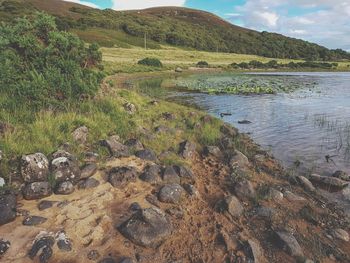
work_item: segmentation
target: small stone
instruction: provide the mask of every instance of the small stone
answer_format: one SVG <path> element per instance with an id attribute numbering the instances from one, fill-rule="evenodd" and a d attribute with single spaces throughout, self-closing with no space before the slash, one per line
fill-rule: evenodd
<path id="1" fill-rule="evenodd" d="M 163 186 L 160 191 L 158 196 L 160 201 L 164 203 L 172 203 L 174 204 L 179 203 L 184 192 L 184 190 L 180 185 L 176 184 L 169 184 L 164 186 Z"/>
<path id="2" fill-rule="evenodd" d="M 87 164 L 82 168 L 81 173 L 80 179 L 85 179 L 90 177 L 94 175 L 97 171 L 97 165 L 94 163 L 89 163 L 91 164 Z"/>
<path id="3" fill-rule="evenodd" d="M 305 177 L 303 176 L 298 176 L 296 177 L 301 186 L 306 190 L 310 192 L 314 192 L 316 190 L 312 183 Z"/>
<path id="4" fill-rule="evenodd" d="M 350 175 L 347 173 L 343 171 L 337 171 L 333 173 L 332 177 L 338 178 L 345 181 L 350 181 Z"/>
<path id="5" fill-rule="evenodd" d="M 73 193 L 75 189 L 73 183 L 69 181 L 64 181 L 66 182 L 59 183 L 55 191 L 55 194 L 60 195 L 68 195 Z"/>
<path id="6" fill-rule="evenodd" d="M 88 178 L 88 179 L 80 181 L 78 184 L 78 188 L 81 189 L 89 189 L 98 187 L 100 184 L 101 183 L 97 180 L 93 178 Z"/>
<path id="7" fill-rule="evenodd" d="M 140 140 L 136 139 L 132 138 L 134 139 L 131 139 L 127 140 L 124 144 L 134 151 L 139 151 L 144 149 L 144 147 Z"/>
<path id="8" fill-rule="evenodd" d="M 112 168 L 109 172 L 109 181 L 113 187 L 119 188 L 123 188 L 131 182 L 136 182 L 136 181 L 138 175 L 138 171 L 133 167 L 126 166 L 122 167 L 116 167 Z"/>
<path id="9" fill-rule="evenodd" d="M 229 196 L 224 199 L 224 200 L 227 212 L 232 215 L 232 216 L 237 218 L 241 216 L 243 213 L 244 209 L 240 201 L 234 196 Z"/>
<path id="10" fill-rule="evenodd" d="M 177 173 L 173 167 L 174 166 L 168 166 L 164 169 L 163 173 L 162 178 L 165 183 L 172 184 L 172 183 L 176 184 L 180 184 L 180 178 Z"/>
<path id="11" fill-rule="evenodd" d="M 162 182 L 160 175 L 161 173 L 161 166 L 157 165 L 148 165 L 143 172 L 140 177 L 141 180 L 146 182 L 152 185 L 156 185 Z"/>
<path id="12" fill-rule="evenodd" d="M 42 211 L 52 207 L 55 202 L 54 201 L 50 201 L 45 200 L 41 201 L 38 205 L 39 212 L 40 211 Z"/>
<path id="13" fill-rule="evenodd" d="M 83 126 L 78 128 L 72 133 L 73 139 L 73 140 L 81 144 L 82 144 L 86 143 L 88 135 L 89 130 L 88 129 L 86 126 Z"/>
<path id="14" fill-rule="evenodd" d="M 40 216 L 30 216 L 26 217 L 23 221 L 23 225 L 28 226 L 35 226 L 40 225 L 46 222 L 47 220 L 48 219 Z"/>
<path id="15" fill-rule="evenodd" d="M 230 159 L 229 164 L 232 169 L 234 169 L 238 167 L 242 169 L 246 169 L 249 165 L 250 164 L 248 158 L 242 153 L 237 150 L 236 149 L 233 153 L 233 154 Z"/>
<path id="16" fill-rule="evenodd" d="M 223 155 L 219 147 L 215 146 L 207 146 L 205 147 L 203 152 L 205 156 L 211 156 L 217 158 L 222 158 L 223 156 Z"/>
<path id="17" fill-rule="evenodd" d="M 28 200 L 32 200 L 44 198 L 50 196 L 52 193 L 51 185 L 47 182 L 35 182 L 26 185 L 23 190 L 23 195 L 24 199 Z"/>
<path id="18" fill-rule="evenodd" d="M 140 205 L 138 204 L 140 203 L 135 202 L 131 204 L 129 208 L 131 211 L 137 211 L 142 209 Z"/>
<path id="19" fill-rule="evenodd" d="M 282 201 L 284 197 L 283 193 L 275 189 L 271 188 L 270 189 L 268 194 L 268 198 L 274 200 L 276 202 L 280 202 Z"/>
<path id="20" fill-rule="evenodd" d="M 178 66 L 175 70 L 175 72 L 180 73 L 184 72 L 183 71 L 183 69 L 179 67 Z"/>
<path id="21" fill-rule="evenodd" d="M 134 263 L 133 259 L 128 257 L 127 258 L 123 258 L 119 263 Z"/>
<path id="22" fill-rule="evenodd" d="M 63 157 L 70 159 L 73 161 L 77 161 L 77 158 L 67 151 L 63 149 L 59 149 L 61 150 L 57 150 L 56 152 L 52 153 L 52 159 L 55 159 Z M 63 147 L 66 148 L 68 147 Z"/>
<path id="23" fill-rule="evenodd" d="M 145 199 L 147 202 L 159 208 L 160 206 L 160 204 L 156 196 L 151 194 L 150 194 L 146 196 Z"/>
<path id="24" fill-rule="evenodd" d="M 133 114 L 136 112 L 136 106 L 133 104 L 129 102 L 128 102 L 123 105 L 124 109 L 128 112 L 126 113 Z"/>
<path id="25" fill-rule="evenodd" d="M 32 247 L 28 254 L 29 258 L 33 260 L 36 256 L 39 252 L 40 253 L 39 260 L 41 263 L 47 263 L 52 256 L 53 252 L 52 247 L 55 243 L 55 239 L 50 235 L 40 235 L 43 233 L 40 233 L 37 238 L 36 238 Z"/>
<path id="26" fill-rule="evenodd" d="M 64 231 L 59 231 L 56 235 L 57 244 L 58 248 L 62 251 L 68 252 L 72 250 L 72 243 L 70 239 L 69 239 Z"/>
<path id="27" fill-rule="evenodd" d="M 266 262 L 263 251 L 258 241 L 250 239 L 247 242 L 246 246 L 246 250 L 248 250 L 248 254 L 250 259 L 252 259 L 252 261 L 248 261 L 248 262 L 261 263 Z"/>
<path id="28" fill-rule="evenodd" d="M 350 239 L 349 236 L 348 232 L 342 229 L 339 228 L 334 230 L 333 229 L 332 236 L 335 238 L 342 240 L 342 241 L 349 242 Z"/>
<path id="29" fill-rule="evenodd" d="M 298 242 L 292 234 L 285 231 L 277 231 L 276 233 L 278 237 L 282 243 L 283 247 L 291 256 L 298 257 L 303 257 L 303 252 Z"/>
<path id="30" fill-rule="evenodd" d="M 157 157 L 155 153 L 151 150 L 149 149 L 145 149 L 143 150 L 137 151 L 135 155 L 136 156 L 141 159 L 151 161 L 157 161 Z"/>
<path id="31" fill-rule="evenodd" d="M 108 257 L 109 258 L 105 258 L 99 261 L 98 263 L 117 263 L 117 262 L 114 258 Z"/>
<path id="32" fill-rule="evenodd" d="M 184 213 L 183 210 L 179 209 L 181 208 L 175 207 L 174 207 L 167 209 L 166 212 L 167 213 L 171 216 L 175 217 L 177 219 L 182 219 L 184 217 Z"/>
<path id="33" fill-rule="evenodd" d="M 159 209 L 152 207 L 151 208 L 143 209 L 132 215 L 132 217 L 121 225 L 118 229 L 125 237 L 129 239 L 136 244 L 141 246 L 155 248 L 159 246 L 165 239 L 171 235 L 172 227 L 171 223 L 169 222 L 164 213 Z"/>
<path id="34" fill-rule="evenodd" d="M 88 253 L 87 257 L 89 260 L 96 261 L 100 256 L 99 252 L 96 250 L 92 250 Z"/>
<path id="35" fill-rule="evenodd" d="M 127 157 L 130 155 L 128 147 L 119 142 L 119 136 L 117 136 L 115 135 L 110 137 L 106 140 L 104 140 L 100 142 L 101 146 L 107 147 L 107 148 L 112 156 L 119 158 L 122 157 Z"/>
<path id="36" fill-rule="evenodd" d="M 179 153 L 183 158 L 188 159 L 192 158 L 196 150 L 196 145 L 188 141 L 183 141 L 185 142 L 180 143 L 179 148 L 180 148 Z"/>
<path id="37" fill-rule="evenodd" d="M 11 193 L 0 194 L 0 226 L 11 222 L 16 219 L 16 212 L 17 202 L 15 194 Z"/>
<path id="38" fill-rule="evenodd" d="M 247 180 L 243 180 L 243 181 L 237 183 L 234 188 L 236 194 L 239 198 L 244 199 L 248 198 L 249 199 L 254 199 L 256 196 L 256 192 L 251 182 Z"/>
<path id="39" fill-rule="evenodd" d="M 284 194 L 284 196 L 288 201 L 293 202 L 305 202 L 306 200 L 305 198 L 295 194 L 289 191 L 285 191 Z"/>
<path id="40" fill-rule="evenodd" d="M 199 192 L 195 186 L 190 184 L 184 184 L 184 186 L 183 186 L 187 193 L 191 196 L 198 196 L 199 194 Z"/>
<path id="41" fill-rule="evenodd" d="M 11 244 L 10 242 L 6 240 L 0 239 L 0 256 L 4 255 L 7 251 L 10 248 Z"/>
<path id="42" fill-rule="evenodd" d="M 321 176 L 316 174 L 313 174 L 310 176 L 310 180 L 314 181 L 314 182 L 322 184 L 328 186 L 338 188 L 343 188 L 347 186 L 350 182 L 345 181 L 341 179 L 334 177 L 325 176 Z"/>
<path id="43" fill-rule="evenodd" d="M 23 178 L 26 183 L 39 182 L 46 181 L 48 180 L 49 168 L 49 162 L 47 158 L 44 154 L 40 153 L 36 153 L 28 155 L 23 155 L 20 162 L 20 168 L 21 174 Z"/>
<path id="44" fill-rule="evenodd" d="M 272 220 L 276 214 L 277 214 L 275 209 L 268 207 L 261 206 L 257 208 L 256 212 L 256 216 L 258 216 L 260 218 L 267 220 Z"/>
<path id="45" fill-rule="evenodd" d="M 97 153 L 91 152 L 86 152 L 85 155 L 84 161 L 90 163 L 94 163 L 98 161 L 99 155 Z"/>
<path id="46" fill-rule="evenodd" d="M 189 168 L 183 166 L 177 165 L 172 166 L 177 173 L 180 178 L 181 182 L 182 183 L 195 184 L 195 177 L 193 173 Z"/>
<path id="47" fill-rule="evenodd" d="M 68 156 L 68 157 L 63 156 L 53 159 L 51 163 L 51 171 L 55 180 L 56 183 L 59 183 L 67 181 L 71 181 L 72 183 L 76 183 L 79 181 L 81 174 L 78 161 L 77 161 L 76 157 L 72 156 Z"/>

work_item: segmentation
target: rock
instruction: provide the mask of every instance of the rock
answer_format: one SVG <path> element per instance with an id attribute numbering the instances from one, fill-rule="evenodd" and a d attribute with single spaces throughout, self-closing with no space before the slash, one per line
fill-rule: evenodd
<path id="1" fill-rule="evenodd" d="M 128 102 L 123 105 L 124 109 L 128 112 L 126 113 L 133 114 L 136 112 L 136 106 L 133 104 L 129 102 Z"/>
<path id="2" fill-rule="evenodd" d="M 145 149 L 143 150 L 137 151 L 135 155 L 136 156 L 141 159 L 151 161 L 155 161 L 153 162 L 157 161 L 157 157 L 155 153 L 151 150 L 147 149 Z"/>
<path id="3" fill-rule="evenodd" d="M 312 183 L 305 177 L 303 176 L 298 176 L 296 177 L 301 186 L 306 190 L 310 192 L 314 192 L 316 190 Z"/>
<path id="4" fill-rule="evenodd" d="M 226 123 L 221 126 L 220 130 L 224 135 L 232 137 L 236 137 L 238 134 L 238 130 L 233 127 L 229 124 Z"/>
<path id="5" fill-rule="evenodd" d="M 284 196 L 283 193 L 275 189 L 271 188 L 270 187 L 269 192 L 267 196 L 268 198 L 275 201 L 275 202 L 279 202 L 283 200 Z"/>
<path id="6" fill-rule="evenodd" d="M 164 119 L 169 121 L 170 120 L 174 120 L 176 119 L 176 115 L 173 113 L 168 112 L 164 112 L 163 114 L 162 112 L 162 116 Z"/>
<path id="7" fill-rule="evenodd" d="M 134 263 L 133 259 L 128 257 L 127 258 L 123 258 L 119 263 Z"/>
<path id="8" fill-rule="evenodd" d="M 61 150 L 55 151 L 57 152 L 52 153 L 52 159 L 56 159 L 62 157 L 64 157 L 70 159 L 74 161 L 77 161 L 77 158 L 73 155 L 67 151 L 65 150 L 59 149 Z"/>
<path id="9" fill-rule="evenodd" d="M 23 221 L 23 225 L 28 226 L 35 226 L 40 225 L 46 222 L 47 220 L 48 219 L 40 216 L 30 216 L 26 217 Z"/>
<path id="10" fill-rule="evenodd" d="M 109 181 L 113 187 L 119 188 L 123 188 L 131 182 L 136 182 L 136 181 L 138 175 L 138 171 L 133 167 L 126 166 L 122 167 L 116 167 L 112 168 L 109 172 Z"/>
<path id="11" fill-rule="evenodd" d="M 238 121 L 238 124 L 251 124 L 252 122 L 248 120 L 242 120 Z"/>
<path id="12" fill-rule="evenodd" d="M 85 155 L 84 161 L 88 163 L 94 163 L 98 161 L 99 155 L 97 153 L 91 152 L 86 152 Z"/>
<path id="13" fill-rule="evenodd" d="M 81 172 L 80 179 L 86 179 L 92 176 L 96 173 L 98 168 L 96 164 L 94 163 L 88 163 L 90 164 L 86 164 L 82 169 Z"/>
<path id="14" fill-rule="evenodd" d="M 179 153 L 183 158 L 187 159 L 192 158 L 192 157 L 194 154 L 196 149 L 196 145 L 188 141 L 183 141 L 185 142 L 180 143 L 179 148 L 180 148 Z"/>
<path id="15" fill-rule="evenodd" d="M 0 187 L 4 187 L 5 186 L 5 182 L 4 178 L 0 177 Z"/>
<path id="16" fill-rule="evenodd" d="M 229 196 L 224 199 L 224 201 L 225 207 L 228 213 L 234 217 L 238 218 L 239 217 L 243 214 L 244 209 L 240 201 L 234 196 Z"/>
<path id="17" fill-rule="evenodd" d="M 314 181 L 314 182 L 326 185 L 332 187 L 339 188 L 343 188 L 347 186 L 350 182 L 347 182 L 341 179 L 335 177 L 321 176 L 316 174 L 312 174 L 310 177 L 310 180 Z"/>
<path id="18" fill-rule="evenodd" d="M 86 126 L 84 126 L 77 128 L 72 134 L 73 140 L 81 144 L 82 144 L 86 143 L 88 135 L 89 130 L 88 129 Z"/>
<path id="19" fill-rule="evenodd" d="M 55 190 L 55 194 L 60 195 L 68 195 L 73 193 L 75 189 L 73 183 L 69 181 L 65 181 L 58 184 Z"/>
<path id="20" fill-rule="evenodd" d="M 232 169 L 234 169 L 238 167 L 242 169 L 246 169 L 249 165 L 250 164 L 248 158 L 242 153 L 237 150 L 236 149 L 233 153 L 233 154 L 230 159 L 229 164 Z"/>
<path id="21" fill-rule="evenodd" d="M 146 201 L 151 204 L 159 208 L 160 206 L 160 204 L 156 196 L 151 194 L 148 194 L 145 198 Z"/>
<path id="22" fill-rule="evenodd" d="M 184 72 L 183 71 L 183 69 L 179 67 L 178 66 L 175 70 L 175 72 L 180 73 Z"/>
<path id="23" fill-rule="evenodd" d="M 39 252 L 40 254 L 39 258 L 40 263 L 47 263 L 51 257 L 53 253 L 52 246 L 54 245 L 55 241 L 54 237 L 53 236 L 40 233 L 35 240 L 32 247 L 29 252 L 28 254 L 29 258 L 33 260 Z"/>
<path id="24" fill-rule="evenodd" d="M 169 184 L 164 186 L 163 186 L 160 191 L 158 197 L 161 202 L 166 203 L 170 203 L 175 204 L 179 203 L 181 199 L 183 194 L 184 194 L 184 190 L 180 185 L 176 184 Z"/>
<path id="25" fill-rule="evenodd" d="M 87 257 L 89 260 L 96 261 L 100 256 L 99 252 L 96 250 L 92 250 L 88 253 Z"/>
<path id="26" fill-rule="evenodd" d="M 44 198 L 49 196 L 52 194 L 52 190 L 51 185 L 47 182 L 35 182 L 33 183 L 27 184 L 23 189 L 23 195 L 24 199 L 28 200 L 32 200 Z"/>
<path id="27" fill-rule="evenodd" d="M 244 180 L 235 184 L 234 190 L 237 196 L 242 199 L 246 199 L 246 198 L 250 199 L 254 199 L 256 196 L 256 192 L 251 182 L 247 180 Z"/>
<path id="28" fill-rule="evenodd" d="M 4 255 L 7 251 L 10 248 L 11 244 L 10 242 L 6 240 L 0 239 L 0 256 Z"/>
<path id="29" fill-rule="evenodd" d="M 80 178 L 81 174 L 80 167 L 79 169 L 79 164 L 75 157 L 71 156 L 65 157 L 64 156 L 53 159 L 51 163 L 51 171 L 55 181 L 55 183 L 59 184 L 59 183 L 67 181 L 71 181 L 74 184 L 78 182 Z"/>
<path id="30" fill-rule="evenodd" d="M 183 183 L 194 184 L 195 182 L 195 178 L 193 172 L 188 168 L 183 166 L 177 165 L 172 166 L 177 173 L 180 178 L 182 185 Z"/>
<path id="31" fill-rule="evenodd" d="M 151 207 L 152 208 L 143 209 L 132 215 L 132 217 L 120 226 L 119 230 L 125 237 L 129 239 L 136 244 L 141 246 L 155 248 L 159 246 L 170 235 L 172 230 L 172 226 L 166 217 L 164 213 L 159 209 Z"/>
<path id="32" fill-rule="evenodd" d="M 338 178 L 345 181 L 350 181 L 350 175 L 343 171 L 337 171 L 333 173 L 332 177 Z"/>
<path id="33" fill-rule="evenodd" d="M 199 192 L 195 186 L 190 184 L 184 184 L 184 186 L 183 186 L 187 193 L 191 196 L 198 196 L 199 194 Z"/>
<path id="34" fill-rule="evenodd" d="M 129 208 L 129 210 L 133 211 L 134 212 L 142 209 L 142 208 L 139 203 L 135 202 L 131 204 Z"/>
<path id="35" fill-rule="evenodd" d="M 98 263 L 117 263 L 117 262 L 114 258 L 108 257 L 109 258 L 105 258 L 99 261 Z"/>
<path id="36" fill-rule="evenodd" d="M 284 196 L 288 201 L 293 202 L 305 202 L 306 200 L 305 198 L 295 194 L 289 191 L 285 191 L 284 194 Z"/>
<path id="37" fill-rule="evenodd" d="M 164 170 L 162 176 L 163 181 L 168 184 L 180 184 L 180 178 L 177 173 L 173 167 L 174 166 L 167 166 Z"/>
<path id="38" fill-rule="evenodd" d="M 80 181 L 78 184 L 78 188 L 81 189 L 89 189 L 94 188 L 100 185 L 100 182 L 97 180 L 93 178 L 88 178 L 88 179 Z"/>
<path id="39" fill-rule="evenodd" d="M 333 237 L 346 242 L 350 242 L 348 241 L 350 240 L 348 232 L 342 229 L 338 228 L 339 229 L 336 229 L 332 231 L 332 235 Z"/>
<path id="40" fill-rule="evenodd" d="M 128 147 L 119 142 L 119 136 L 113 135 L 115 136 L 112 136 L 108 139 L 100 142 L 101 146 L 107 147 L 107 148 L 112 156 L 119 158 L 122 157 L 127 157 L 130 155 Z"/>
<path id="41" fill-rule="evenodd" d="M 160 176 L 162 167 L 158 165 L 148 165 L 140 177 L 140 179 L 152 185 L 156 185 L 161 183 L 161 181 L 162 181 Z"/>
<path id="42" fill-rule="evenodd" d="M 144 147 L 140 140 L 136 139 L 130 139 L 128 140 L 124 143 L 124 144 L 134 151 L 140 151 L 144 149 Z"/>
<path id="43" fill-rule="evenodd" d="M 39 211 L 42 211 L 52 207 L 55 202 L 53 201 L 44 200 L 42 201 L 38 204 L 38 207 Z"/>
<path id="44" fill-rule="evenodd" d="M 15 194 L 11 193 L 5 193 L 0 195 L 0 226 L 8 223 L 13 221 L 16 217 L 16 212 L 17 202 Z"/>
<path id="45" fill-rule="evenodd" d="M 275 217 L 277 213 L 275 209 L 273 208 L 261 206 L 256 209 L 256 216 L 263 219 L 270 221 Z"/>
<path id="46" fill-rule="evenodd" d="M 57 244 L 58 248 L 62 251 L 68 252 L 72 250 L 72 243 L 70 239 L 69 239 L 64 231 L 59 231 L 56 235 Z"/>
<path id="47" fill-rule="evenodd" d="M 40 153 L 34 153 L 36 154 L 24 155 L 22 157 L 20 163 L 20 168 L 21 174 L 25 182 L 29 183 L 36 182 L 46 181 L 48 180 L 49 168 L 49 162 L 47 158 L 44 154 Z"/>
<path id="48" fill-rule="evenodd" d="M 167 208 L 166 213 L 173 217 L 177 219 L 181 219 L 184 217 L 184 213 L 183 210 L 179 209 L 181 208 L 175 207 L 173 207 L 168 209 Z"/>
<path id="49" fill-rule="evenodd" d="M 288 232 L 284 231 L 279 231 L 275 232 L 280 241 L 283 248 L 283 249 L 287 251 L 287 253 L 294 257 L 303 257 L 304 255 L 302 249 L 299 244 L 298 242 L 292 234 Z"/>
<path id="50" fill-rule="evenodd" d="M 222 158 L 223 156 L 223 155 L 219 147 L 215 146 L 205 146 L 204 150 L 203 152 L 205 156 L 211 156 L 217 158 Z"/>
<path id="51" fill-rule="evenodd" d="M 246 248 L 248 256 L 252 261 L 248 261 L 248 262 L 261 263 L 266 262 L 263 251 L 260 245 L 257 240 L 248 239 L 248 240 L 246 243 L 245 250 Z"/>

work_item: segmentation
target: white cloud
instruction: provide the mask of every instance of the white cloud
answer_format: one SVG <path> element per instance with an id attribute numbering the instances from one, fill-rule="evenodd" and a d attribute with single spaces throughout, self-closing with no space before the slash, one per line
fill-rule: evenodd
<path id="1" fill-rule="evenodd" d="M 99 6 L 93 3 L 87 1 L 73 0 L 65 0 L 63 1 L 76 3 L 87 6 L 94 8 L 99 8 Z"/>
<path id="2" fill-rule="evenodd" d="M 126 10 L 143 9 L 152 7 L 167 6 L 182 6 L 185 4 L 186 0 L 113 0 L 113 9 L 118 10 Z"/>

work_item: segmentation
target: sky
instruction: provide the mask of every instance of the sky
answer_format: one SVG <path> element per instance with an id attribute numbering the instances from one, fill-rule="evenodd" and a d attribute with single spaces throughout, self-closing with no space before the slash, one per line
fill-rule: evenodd
<path id="1" fill-rule="evenodd" d="M 320 44 L 329 48 L 341 48 L 350 52 L 350 0 L 67 0 L 65 1 L 75 2 L 98 8 L 112 8 L 116 10 L 141 9 L 150 7 L 161 6 L 181 6 L 205 10 L 215 14 L 234 24 L 245 27 L 261 31 L 277 32 L 289 36 L 303 39 Z"/>

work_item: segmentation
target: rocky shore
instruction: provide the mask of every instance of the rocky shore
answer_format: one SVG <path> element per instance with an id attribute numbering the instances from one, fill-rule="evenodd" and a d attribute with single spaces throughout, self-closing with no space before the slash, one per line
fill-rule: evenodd
<path id="1" fill-rule="evenodd" d="M 73 140 L 81 145 L 81 157 L 72 153 L 69 144 L 64 144 L 47 157 L 42 153 L 29 153 L 20 157 L 16 171 L 2 189 L 0 199 L 0 262 L 98 262 L 103 263 L 158 262 L 162 263 L 215 262 L 350 262 L 349 219 L 338 206 L 330 202 L 319 193 L 319 186 L 342 188 L 349 183 L 349 176 L 339 171 L 332 177 L 324 177 L 317 175 L 291 177 L 275 159 L 230 125 L 221 123 L 219 143 L 212 145 L 199 144 L 189 137 L 181 141 L 176 149 L 170 148 L 158 155 L 154 149 L 145 147 L 139 138 L 121 139 L 116 133 L 95 143 L 98 149 L 108 152 L 108 157 L 101 156 L 86 145 L 90 130 L 87 126 L 78 127 L 72 133 Z M 145 132 L 144 136 L 152 137 L 152 133 L 173 133 L 172 129 L 165 126 L 154 126 L 152 131 Z M 195 129 L 200 129 L 206 124 L 215 120 L 209 116 L 203 116 L 195 125 Z M 168 111 L 159 111 L 159 117 L 169 122 L 175 118 L 175 113 Z M 164 156 L 174 156 L 184 161 L 177 164 L 164 162 Z M 125 104 L 125 110 L 132 114 L 136 109 L 135 105 Z M 157 103 L 153 103 L 151 107 L 157 107 Z"/>

